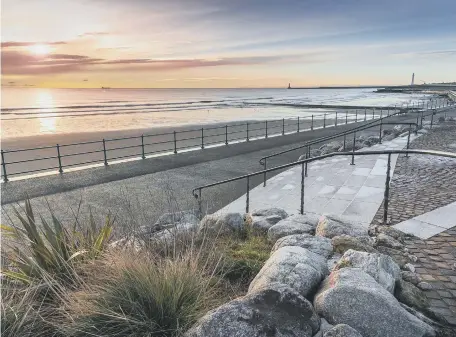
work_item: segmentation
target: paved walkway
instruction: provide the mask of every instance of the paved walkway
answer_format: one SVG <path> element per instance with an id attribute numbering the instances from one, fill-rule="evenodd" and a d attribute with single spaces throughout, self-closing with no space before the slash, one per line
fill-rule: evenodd
<path id="1" fill-rule="evenodd" d="M 305 185 L 304 212 L 322 214 L 329 213 L 345 217 L 369 225 L 374 217 L 383 199 L 386 179 L 387 155 L 355 156 L 355 165 L 350 165 L 351 157 L 336 157 L 312 163 L 308 165 L 308 175 L 305 179 Z M 300 205 L 301 167 L 299 166 L 281 173 L 267 181 L 267 186 L 259 185 L 250 191 L 250 209 L 277 207 L 284 208 L 289 214 L 295 214 L 299 212 Z M 407 143 L 407 135 L 363 149 L 358 151 L 394 149 L 403 149 Z M 223 208 L 218 212 L 245 212 L 245 195 Z M 392 155 L 392 173 L 399 155 Z M 413 134 L 411 140 L 417 138 Z"/>

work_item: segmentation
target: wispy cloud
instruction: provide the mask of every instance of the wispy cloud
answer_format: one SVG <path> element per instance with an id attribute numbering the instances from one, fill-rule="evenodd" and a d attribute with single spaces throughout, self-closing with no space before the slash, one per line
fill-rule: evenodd
<path id="1" fill-rule="evenodd" d="M 12 41 L 8 41 L 6 42 L 2 42 L 1 44 L 1 48 L 21 47 L 27 47 L 32 46 L 37 44 L 56 45 L 64 45 L 68 43 L 64 41 L 48 42 L 24 42 Z"/>

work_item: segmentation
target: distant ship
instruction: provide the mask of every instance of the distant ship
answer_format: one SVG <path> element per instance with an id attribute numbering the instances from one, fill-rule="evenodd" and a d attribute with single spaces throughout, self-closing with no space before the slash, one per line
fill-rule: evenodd
<path id="1" fill-rule="evenodd" d="M 102 85 L 101 89 L 112 89 L 109 87 L 103 87 Z"/>

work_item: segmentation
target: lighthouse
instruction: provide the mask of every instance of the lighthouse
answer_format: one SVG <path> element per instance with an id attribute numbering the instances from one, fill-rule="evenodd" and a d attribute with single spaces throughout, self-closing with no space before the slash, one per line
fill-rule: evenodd
<path id="1" fill-rule="evenodd" d="M 415 85 L 414 84 L 414 79 L 415 75 L 413 72 L 412 77 L 411 86 Z"/>
<path id="2" fill-rule="evenodd" d="M 289 89 L 291 89 L 291 83 L 289 83 L 288 88 Z"/>

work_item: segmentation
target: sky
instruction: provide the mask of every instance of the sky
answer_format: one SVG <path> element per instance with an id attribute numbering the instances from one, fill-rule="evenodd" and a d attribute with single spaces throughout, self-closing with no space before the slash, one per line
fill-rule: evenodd
<path id="1" fill-rule="evenodd" d="M 409 84 L 415 72 L 415 83 L 456 81 L 456 0 L 450 0 L 174 0 L 3 0 L 1 27 L 2 86 L 67 87 L 178 88 L 191 87 L 280 87 L 291 86 Z"/>

